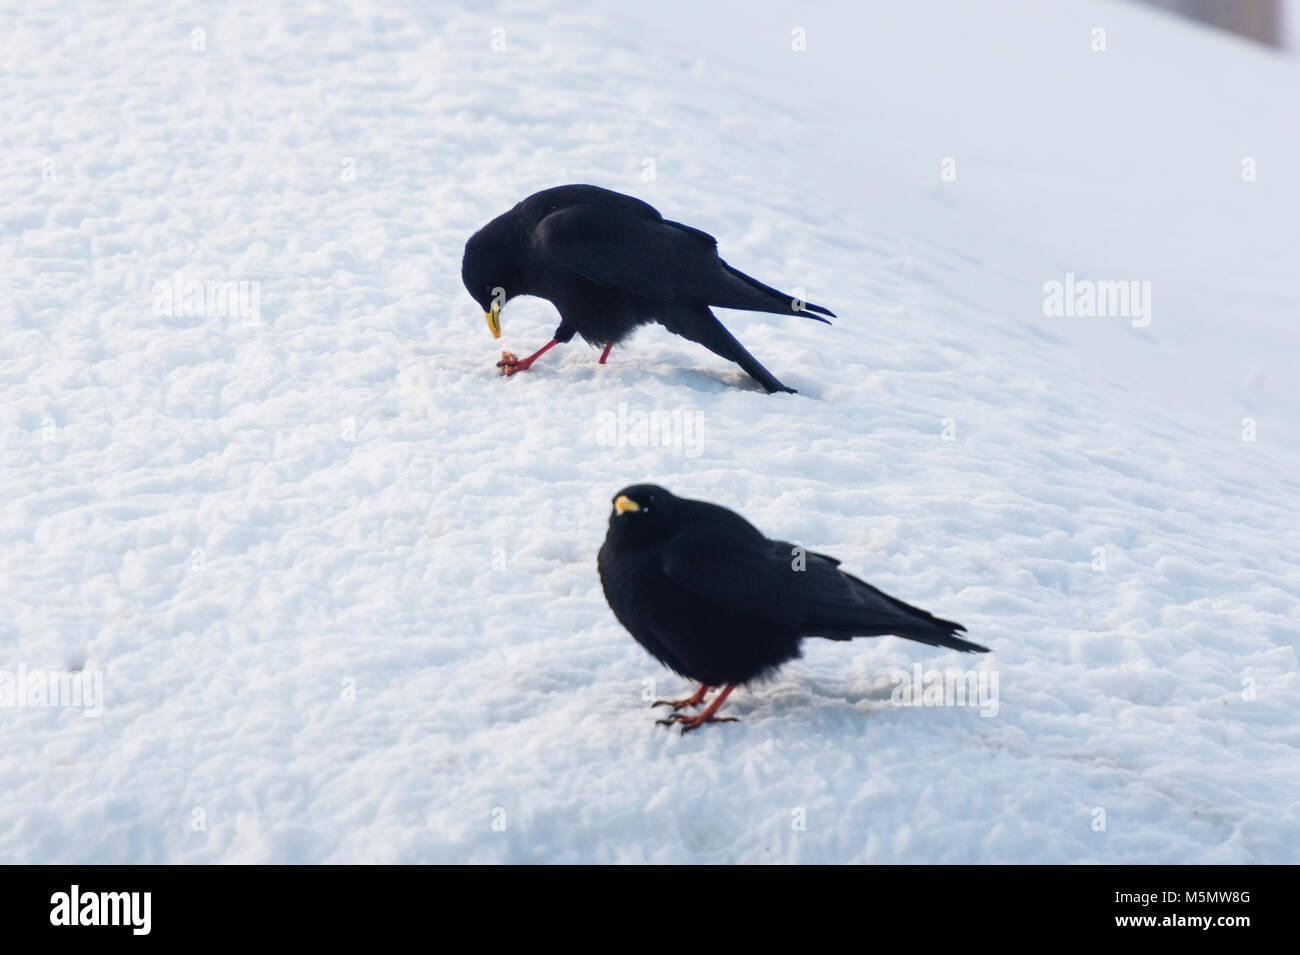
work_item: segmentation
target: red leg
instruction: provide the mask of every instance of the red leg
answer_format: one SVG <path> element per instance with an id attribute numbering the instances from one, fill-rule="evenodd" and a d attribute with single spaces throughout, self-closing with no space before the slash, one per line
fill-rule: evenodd
<path id="1" fill-rule="evenodd" d="M 609 343 L 604 348 L 598 362 L 600 364 L 604 364 L 613 346 L 613 343 Z"/>
<path id="2" fill-rule="evenodd" d="M 652 708 L 661 705 L 669 705 L 675 710 L 690 706 L 697 706 L 703 703 L 704 699 L 710 688 L 707 684 L 701 684 L 697 690 L 690 697 L 679 700 L 657 700 L 652 704 Z"/>
<path id="3" fill-rule="evenodd" d="M 683 734 L 697 728 L 707 722 L 738 722 L 737 718 L 721 718 L 713 716 L 732 691 L 736 688 L 737 684 L 731 684 L 723 688 L 705 710 L 694 716 L 688 716 L 675 712 L 665 719 L 657 720 L 656 723 L 670 726 L 676 724 L 681 726 Z"/>
<path id="4" fill-rule="evenodd" d="M 497 363 L 497 367 L 502 368 L 502 374 L 506 376 L 512 375 L 518 372 L 527 370 L 537 359 L 551 348 L 558 344 L 557 340 L 553 339 L 537 351 L 526 358 L 515 361 L 503 360 Z"/>

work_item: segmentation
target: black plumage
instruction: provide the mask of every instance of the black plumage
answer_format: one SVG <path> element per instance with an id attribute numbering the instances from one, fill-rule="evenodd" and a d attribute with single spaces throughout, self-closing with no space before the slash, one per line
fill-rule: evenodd
<path id="1" fill-rule="evenodd" d="M 597 562 L 605 597 L 616 617 L 640 644 L 668 668 L 701 684 L 701 690 L 688 700 L 668 701 L 675 709 L 701 703 L 708 687 L 725 687 L 713 704 L 696 718 L 675 715 L 664 722 L 681 724 L 686 731 L 714 718 L 717 706 L 735 686 L 763 677 L 800 655 L 801 640 L 813 636 L 839 640 L 891 634 L 934 646 L 972 652 L 989 652 L 987 648 L 955 636 L 966 628 L 898 600 L 841 570 L 838 560 L 783 541 L 769 539 L 737 513 L 712 503 L 679 498 L 655 484 L 629 486 L 618 493 Z"/>
<path id="2" fill-rule="evenodd" d="M 733 268 L 718 256 L 716 238 L 695 228 L 663 218 L 653 207 L 635 198 L 590 185 L 566 185 L 537 192 L 479 230 L 466 244 L 462 266 L 463 284 L 483 310 L 494 337 L 500 335 L 500 310 L 508 300 L 524 294 L 551 300 L 562 317 L 551 342 L 529 358 L 502 360 L 507 375 L 526 369 L 544 350 L 579 335 L 590 344 L 603 347 L 602 363 L 611 348 L 644 323 L 654 322 L 738 364 L 768 392 L 790 391 L 768 371 L 719 323 L 710 306 L 810 317 L 823 322 L 834 313 L 771 288 Z"/>

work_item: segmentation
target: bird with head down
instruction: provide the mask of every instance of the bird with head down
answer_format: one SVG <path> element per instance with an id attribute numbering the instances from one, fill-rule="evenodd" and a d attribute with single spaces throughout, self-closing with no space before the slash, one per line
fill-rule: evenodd
<path id="1" fill-rule="evenodd" d="M 691 697 L 657 702 L 653 705 L 670 705 L 674 712 L 660 724 L 681 726 L 683 734 L 708 722 L 733 721 L 714 715 L 736 686 L 771 675 L 783 664 L 800 656 L 804 637 L 846 641 L 859 637 L 894 635 L 929 645 L 967 652 L 988 652 L 988 648 L 956 636 L 966 628 L 898 600 L 840 569 L 840 561 L 784 541 L 769 539 L 736 512 L 712 503 L 681 498 L 655 484 L 624 487 L 613 498 L 606 537 L 596 561 L 606 600 L 617 619 L 646 650 L 668 668 L 701 684 Z M 689 716 L 678 711 L 703 704 L 711 687 L 723 688 L 701 713 Z"/>
<path id="2" fill-rule="evenodd" d="M 613 347 L 642 325 L 655 322 L 737 364 L 768 392 L 793 392 L 766 370 L 714 316 L 711 306 L 808 317 L 824 322 L 834 313 L 763 284 L 726 264 L 718 255 L 716 239 L 698 229 L 663 218 L 653 207 L 635 198 L 591 185 L 566 185 L 537 192 L 483 227 L 466 242 L 461 277 L 472 298 L 481 306 L 493 338 L 501 337 L 501 311 L 510 299 L 530 295 L 550 300 L 562 317 L 551 341 L 523 360 L 506 355 L 500 365 L 507 376 L 528 369 L 545 351 L 578 335 L 603 350 L 599 360 L 603 365 Z"/>

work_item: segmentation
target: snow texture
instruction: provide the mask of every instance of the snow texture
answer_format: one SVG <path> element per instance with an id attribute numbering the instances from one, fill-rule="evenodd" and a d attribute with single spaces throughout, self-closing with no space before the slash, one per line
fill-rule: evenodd
<path id="1" fill-rule="evenodd" d="M 0 860 L 7 862 L 948 862 L 1300 862 L 1299 500 L 1298 61 L 1123 3 L 710 4 L 430 3 L 8 3 L 0 38 L 0 447 L 0 685 L 54 670 L 102 680 L 102 707 L 0 706 Z M 727 702 L 738 722 L 683 735 L 656 725 L 646 699 L 689 692 L 620 629 L 602 598 L 594 563 L 614 490 L 645 479 L 735 508 L 767 532 L 828 553 L 885 591 L 963 624 L 991 655 L 950 654 L 894 638 L 806 644 L 805 657 Z M 545 342 L 558 319 L 542 300 L 511 302 L 496 343 L 458 277 L 464 239 L 536 189 L 588 181 L 635 195 L 714 235 L 732 265 L 838 312 L 836 324 L 722 311 L 732 332 L 797 395 L 764 396 L 736 367 L 658 328 L 646 328 L 602 365 L 580 341 L 551 351 L 527 374 L 497 377 L 500 348 L 526 355 Z M 1046 315 L 1044 284 L 1072 280 L 1150 282 L 1149 320 Z M 894 705 L 896 677 L 917 665 L 997 675 L 997 708 Z M 237 315 L 165 301 L 180 282 L 248 283 Z M 648 415 L 677 428 L 642 442 Z"/>

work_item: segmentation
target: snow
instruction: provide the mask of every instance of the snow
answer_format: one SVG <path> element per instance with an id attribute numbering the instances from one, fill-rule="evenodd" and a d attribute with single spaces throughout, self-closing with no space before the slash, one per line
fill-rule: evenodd
<path id="1" fill-rule="evenodd" d="M 5 493 L 0 502 L 0 703 L 7 673 L 69 671 L 102 678 L 102 707 L 0 706 L 0 859 L 9 862 L 1300 862 L 1300 741 L 1297 360 L 1298 61 L 1151 11 L 1116 3 L 699 4 L 673 0 L 591 13 L 577 3 L 239 3 L 9 5 L 0 44 L 0 422 Z M 613 491 L 644 479 L 736 508 L 767 532 L 830 553 L 885 591 L 963 624 L 994 653 L 975 658 L 893 639 L 807 643 L 805 657 L 727 702 L 738 722 L 683 735 L 656 725 L 646 699 L 690 690 L 636 646 L 604 605 L 594 565 Z M 557 324 L 547 302 L 512 302 L 495 343 L 458 278 L 464 238 L 525 194 L 569 181 L 625 190 L 714 235 L 731 264 L 839 312 L 835 325 L 724 312 L 728 327 L 798 396 L 763 396 L 735 366 L 659 329 L 645 329 L 603 367 L 581 342 L 551 351 L 526 375 L 495 377 L 500 348 L 531 353 Z M 893 706 L 894 676 L 916 665 L 997 675 L 996 715 L 971 707 Z M 1149 280 L 1152 319 L 1045 316 L 1044 283 Z M 155 283 L 257 282 L 257 307 L 235 315 L 157 308 Z M 650 413 L 678 423 L 687 439 L 643 445 L 634 424 Z"/>

